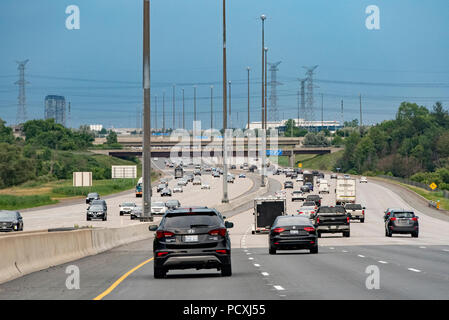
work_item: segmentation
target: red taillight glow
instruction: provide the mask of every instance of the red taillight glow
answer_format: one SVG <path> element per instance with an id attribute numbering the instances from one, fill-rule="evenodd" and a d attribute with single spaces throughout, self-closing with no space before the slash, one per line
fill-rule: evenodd
<path id="1" fill-rule="evenodd" d="M 347 217 L 347 223 L 350 223 L 350 219 L 351 218 Z"/>
<path id="2" fill-rule="evenodd" d="M 396 219 L 397 218 L 393 217 L 389 220 L 392 221 L 396 221 Z"/>
<path id="3" fill-rule="evenodd" d="M 314 211 L 309 212 L 312 214 L 313 214 L 316 212 Z"/>
<path id="4" fill-rule="evenodd" d="M 318 225 L 320 222 L 320 218 L 318 217 L 316 222 L 317 222 Z"/>
<path id="5" fill-rule="evenodd" d="M 225 254 L 229 253 L 228 252 L 228 250 L 216 250 L 216 253 Z"/>
<path id="6" fill-rule="evenodd" d="M 158 252 L 157 255 L 159 257 L 165 255 L 169 254 L 167 253 L 169 252 Z"/>
<path id="7" fill-rule="evenodd" d="M 156 233 L 156 235 L 157 239 L 161 239 L 161 238 L 174 236 L 174 233 L 166 231 L 158 230 Z"/>
<path id="8" fill-rule="evenodd" d="M 315 228 L 311 227 L 305 227 L 304 230 L 310 232 L 314 232 L 315 230 Z"/>
<path id="9" fill-rule="evenodd" d="M 362 209 L 362 215 L 366 214 L 365 213 L 364 209 L 363 211 Z"/>
<path id="10" fill-rule="evenodd" d="M 286 230 L 283 228 L 276 228 L 272 230 L 274 231 L 272 232 L 276 233 L 280 233 Z"/>
<path id="11" fill-rule="evenodd" d="M 412 221 L 418 221 L 418 218 L 416 217 L 411 218 Z"/>
<path id="12" fill-rule="evenodd" d="M 299 211 L 299 214 L 303 214 L 304 212 L 303 211 Z"/>
<path id="13" fill-rule="evenodd" d="M 224 236 L 226 235 L 226 230 L 225 228 L 221 228 L 219 229 L 215 229 L 208 232 L 210 235 L 217 236 L 217 235 Z"/>

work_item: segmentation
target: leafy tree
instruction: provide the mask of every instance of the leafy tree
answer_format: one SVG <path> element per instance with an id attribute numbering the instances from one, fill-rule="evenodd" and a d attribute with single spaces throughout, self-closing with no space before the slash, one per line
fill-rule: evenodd
<path id="1" fill-rule="evenodd" d="M 111 130 L 106 138 L 106 143 L 110 145 L 118 143 L 117 134 L 115 131 Z"/>
<path id="2" fill-rule="evenodd" d="M 11 128 L 5 126 L 5 124 L 6 122 L 0 118 L 0 142 L 12 143 L 14 141 L 14 137 Z"/>

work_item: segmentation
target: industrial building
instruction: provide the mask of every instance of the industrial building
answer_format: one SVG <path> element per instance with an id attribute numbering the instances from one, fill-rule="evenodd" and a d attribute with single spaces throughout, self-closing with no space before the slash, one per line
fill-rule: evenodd
<path id="1" fill-rule="evenodd" d="M 332 120 L 314 121 L 307 121 L 303 119 L 293 119 L 295 122 L 295 126 L 303 127 L 303 128 L 312 130 L 313 131 L 320 131 L 326 129 L 332 132 L 342 128 L 342 126 L 339 121 Z M 284 132 L 286 127 L 286 123 L 288 119 L 284 120 L 278 121 L 267 121 L 267 128 L 277 129 L 281 132 Z M 261 121 L 251 122 L 249 125 L 249 129 L 261 129 Z M 245 128 L 248 129 L 248 124 Z"/>
<path id="2" fill-rule="evenodd" d="M 54 119 L 56 123 L 66 126 L 66 106 L 65 97 L 61 96 L 53 95 L 49 95 L 45 97 L 45 119 Z"/>

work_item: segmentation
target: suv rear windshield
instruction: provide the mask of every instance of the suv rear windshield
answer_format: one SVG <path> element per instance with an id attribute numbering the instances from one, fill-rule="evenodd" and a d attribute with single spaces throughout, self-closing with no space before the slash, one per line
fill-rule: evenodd
<path id="1" fill-rule="evenodd" d="M 316 195 L 308 195 L 306 199 L 318 199 L 319 201 L 320 197 L 321 196 Z"/>
<path id="2" fill-rule="evenodd" d="M 220 220 L 216 214 L 217 213 L 209 213 L 194 213 L 184 214 L 186 213 L 179 214 L 169 215 L 165 217 L 164 228 L 190 228 L 193 226 L 200 226 L 209 227 L 216 226 L 220 225 Z"/>
<path id="3" fill-rule="evenodd" d="M 319 208 L 318 213 L 346 213 L 345 208 L 341 206 L 337 206 L 333 207 L 320 207 L 320 210 Z"/>
<path id="4" fill-rule="evenodd" d="M 348 204 L 344 207 L 347 209 L 354 210 L 361 210 L 362 208 L 363 207 L 359 204 Z"/>
<path id="5" fill-rule="evenodd" d="M 413 212 L 394 212 L 394 217 L 399 218 L 413 218 L 415 216 Z"/>

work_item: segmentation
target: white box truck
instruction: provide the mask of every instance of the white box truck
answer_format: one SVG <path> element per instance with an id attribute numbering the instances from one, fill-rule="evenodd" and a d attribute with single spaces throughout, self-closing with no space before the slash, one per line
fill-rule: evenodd
<path id="1" fill-rule="evenodd" d="M 321 179 L 320 181 L 319 188 L 319 194 L 324 193 L 328 193 L 330 192 L 329 187 L 328 181 L 326 180 Z"/>
<path id="2" fill-rule="evenodd" d="M 356 181 L 355 179 L 339 178 L 338 180 L 337 178 L 337 183 L 335 192 L 336 194 L 336 205 L 344 205 L 347 203 L 355 203 L 356 201 Z"/>

